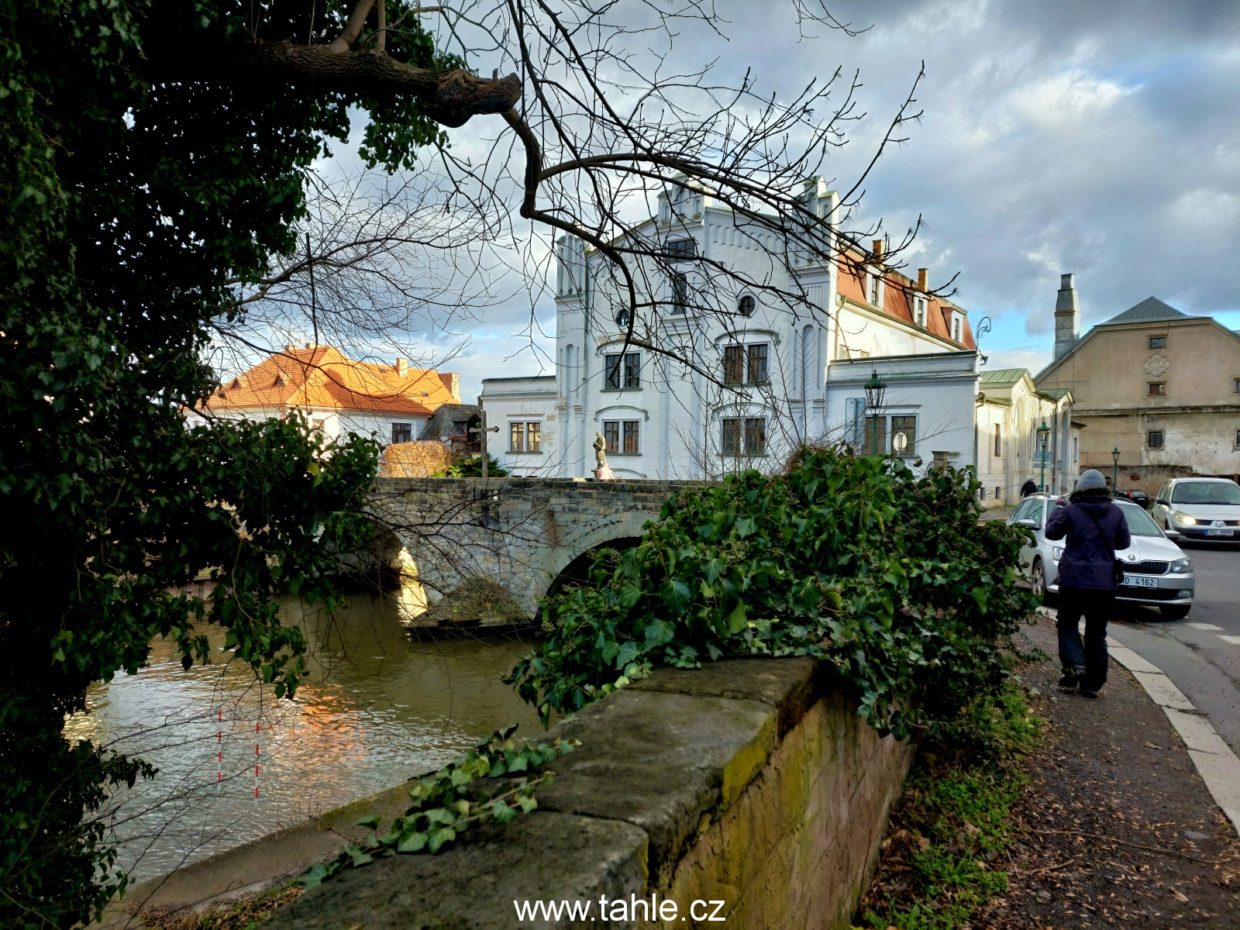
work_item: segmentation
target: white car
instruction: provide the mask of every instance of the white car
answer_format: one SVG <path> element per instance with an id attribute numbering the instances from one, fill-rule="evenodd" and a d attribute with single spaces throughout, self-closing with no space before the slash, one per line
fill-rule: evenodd
<path id="1" fill-rule="evenodd" d="M 1115 500 L 1127 522 L 1131 537 L 1130 547 L 1116 552 L 1116 558 L 1125 564 L 1124 578 L 1117 590 L 1117 601 L 1159 608 L 1162 617 L 1177 619 L 1185 617 L 1191 608 L 1195 589 L 1195 576 L 1191 562 L 1172 539 L 1180 535 L 1173 530 L 1165 534 L 1141 506 L 1125 500 Z M 1034 540 L 1021 549 L 1019 559 L 1022 571 L 1030 581 L 1036 594 L 1045 599 L 1058 593 L 1058 564 L 1064 550 L 1064 540 L 1047 540 L 1044 527 L 1057 499 L 1045 494 L 1034 494 L 1021 503 L 1007 521 L 1033 531 Z"/>
<path id="2" fill-rule="evenodd" d="M 1155 520 L 1166 529 L 1178 531 L 1186 541 L 1240 543 L 1240 485 L 1227 478 L 1179 478 L 1168 480 L 1158 492 L 1150 511 Z"/>

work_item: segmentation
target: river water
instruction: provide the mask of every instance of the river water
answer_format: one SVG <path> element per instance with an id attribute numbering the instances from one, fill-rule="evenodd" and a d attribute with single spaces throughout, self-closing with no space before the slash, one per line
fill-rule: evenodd
<path id="1" fill-rule="evenodd" d="M 69 737 L 85 737 L 148 760 L 161 769 L 155 778 L 113 794 L 107 817 L 110 838 L 120 847 L 119 865 L 138 882 L 273 832 L 444 765 L 498 728 L 517 722 L 523 735 L 540 733 L 537 716 L 499 679 L 532 644 L 515 638 L 411 640 L 399 621 L 395 604 L 387 598 L 361 596 L 330 618 L 292 602 L 283 605 L 287 622 L 301 623 L 307 635 L 310 679 L 299 687 L 294 701 L 278 701 L 247 666 L 222 648 L 223 634 L 210 632 L 214 663 L 184 671 L 174 646 L 156 640 L 148 667 L 90 689 L 87 713 L 74 716 L 65 725 Z"/>

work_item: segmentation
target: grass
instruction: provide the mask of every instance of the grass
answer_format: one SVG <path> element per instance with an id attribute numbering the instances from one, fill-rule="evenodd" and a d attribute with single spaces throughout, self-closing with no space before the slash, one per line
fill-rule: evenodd
<path id="1" fill-rule="evenodd" d="M 974 914 L 991 898 L 1007 890 L 1007 875 L 999 863 L 1010 842 L 1008 817 L 1026 782 L 1017 761 L 1038 743 L 1041 722 L 1029 711 L 1022 686 L 1010 680 L 998 696 L 979 700 L 952 728 L 948 743 L 922 751 L 892 820 L 879 873 L 861 905 L 861 925 L 878 930 L 956 930 L 970 925 Z"/>

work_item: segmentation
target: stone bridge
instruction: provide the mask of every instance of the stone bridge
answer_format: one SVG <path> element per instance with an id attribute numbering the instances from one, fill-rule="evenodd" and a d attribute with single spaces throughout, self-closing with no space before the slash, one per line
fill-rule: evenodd
<path id="1" fill-rule="evenodd" d="M 400 610 L 405 621 L 418 626 L 457 622 L 497 625 L 534 619 L 539 601 L 559 579 L 582 576 L 595 549 L 610 545 L 622 548 L 635 544 L 644 524 L 658 515 L 664 502 L 678 489 L 703 485 L 692 481 L 586 481 L 502 477 L 483 479 L 462 478 L 378 479 L 370 508 L 382 528 L 379 558 L 400 574 Z"/>

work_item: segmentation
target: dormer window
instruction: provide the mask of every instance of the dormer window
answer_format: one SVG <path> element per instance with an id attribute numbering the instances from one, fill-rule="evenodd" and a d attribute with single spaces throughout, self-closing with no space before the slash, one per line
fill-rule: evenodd
<path id="1" fill-rule="evenodd" d="M 928 298 L 921 295 L 914 295 L 913 302 L 913 321 L 918 327 L 925 328 L 927 323 L 928 309 Z"/>
<path id="2" fill-rule="evenodd" d="M 883 277 L 881 271 L 876 268 L 867 269 L 866 292 L 867 301 L 873 306 L 877 308 L 881 308 L 884 294 Z"/>
<path id="3" fill-rule="evenodd" d="M 953 310 L 951 314 L 950 332 L 952 341 L 962 344 L 964 315 L 959 311 Z"/>

